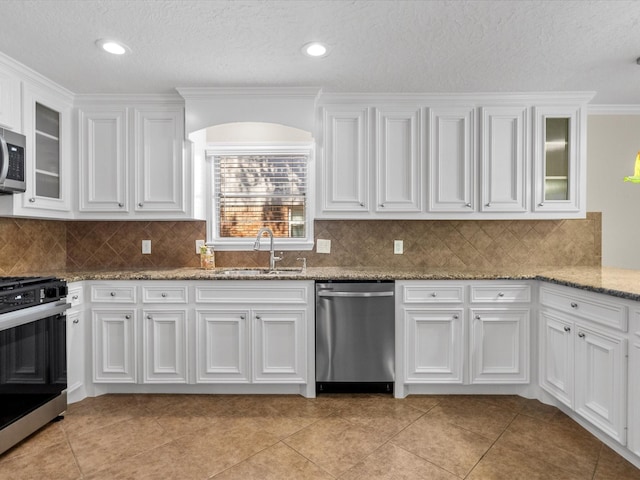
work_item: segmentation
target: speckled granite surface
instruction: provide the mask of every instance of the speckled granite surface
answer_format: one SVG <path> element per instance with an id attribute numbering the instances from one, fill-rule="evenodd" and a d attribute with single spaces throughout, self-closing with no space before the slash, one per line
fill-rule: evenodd
<path id="1" fill-rule="evenodd" d="M 244 273 L 225 273 L 227 269 L 204 270 L 197 268 L 115 270 L 109 271 L 45 272 L 34 272 L 33 275 L 55 275 L 72 282 L 84 280 L 254 280 L 258 279 L 301 280 L 454 280 L 541 280 L 636 301 L 640 301 L 640 271 L 610 268 L 580 267 L 555 268 L 549 267 L 518 268 L 512 269 L 428 269 L 424 270 L 365 267 L 312 267 L 303 272 L 292 270 L 286 270 L 276 274 Z"/>

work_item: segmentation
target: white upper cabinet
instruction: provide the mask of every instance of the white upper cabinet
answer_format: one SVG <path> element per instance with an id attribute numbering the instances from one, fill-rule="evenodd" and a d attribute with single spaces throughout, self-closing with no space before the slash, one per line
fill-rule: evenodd
<path id="1" fill-rule="evenodd" d="M 135 171 L 136 181 L 134 209 L 138 212 L 166 212 L 185 213 L 185 168 L 183 154 L 184 122 L 182 108 L 145 107 L 135 109 Z"/>
<path id="2" fill-rule="evenodd" d="M 125 212 L 129 209 L 128 192 L 128 145 L 127 138 L 128 124 L 126 108 L 116 107 L 117 108 L 84 109 L 79 112 L 80 144 L 80 159 L 79 166 L 80 178 L 79 193 L 79 209 L 82 213 L 86 211 L 101 212 Z"/>
<path id="3" fill-rule="evenodd" d="M 420 212 L 422 208 L 422 182 L 421 124 L 421 110 L 415 107 L 395 108 L 384 107 L 376 109 L 376 136 L 375 160 L 376 168 L 376 204 L 375 209 L 378 213 L 401 212 Z"/>
<path id="4" fill-rule="evenodd" d="M 319 176 L 321 184 L 319 189 L 321 193 L 320 208 L 320 215 L 359 213 L 368 212 L 369 192 L 369 108 L 348 106 L 328 106 L 322 110 L 323 140 L 323 152 Z"/>
<path id="5" fill-rule="evenodd" d="M 13 131 L 22 132 L 21 117 L 21 82 L 19 77 L 8 71 L 0 68 L 0 128 L 6 128 Z"/>
<path id="6" fill-rule="evenodd" d="M 584 212 L 586 200 L 586 167 L 584 158 L 586 153 L 584 129 L 586 124 L 584 108 L 573 106 L 540 106 L 534 108 L 534 149 L 535 191 L 534 212 Z"/>
<path id="7" fill-rule="evenodd" d="M 475 160 L 474 149 L 474 108 L 470 106 L 460 107 L 434 107 L 429 109 L 429 204 L 428 208 L 429 212 L 443 212 L 470 213 L 475 210 L 474 199 Z"/>
<path id="8" fill-rule="evenodd" d="M 176 219 L 193 218 L 194 199 L 190 198 L 192 183 L 192 164 L 185 161 L 184 148 L 184 126 L 183 109 L 182 105 L 158 104 L 133 106 L 124 104 L 112 105 L 86 103 L 79 108 L 79 162 L 80 182 L 78 208 L 79 218 L 106 219 L 134 218 L 139 219 Z"/>
<path id="9" fill-rule="evenodd" d="M 481 194 L 480 211 L 485 212 L 527 212 L 529 203 L 529 149 L 527 132 L 529 108 L 522 106 L 492 106 L 481 108 L 480 142 Z"/>

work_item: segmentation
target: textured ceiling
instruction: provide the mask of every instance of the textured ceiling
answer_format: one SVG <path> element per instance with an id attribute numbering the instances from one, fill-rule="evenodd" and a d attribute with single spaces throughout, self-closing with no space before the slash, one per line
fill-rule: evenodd
<path id="1" fill-rule="evenodd" d="M 177 87 L 225 86 L 316 86 L 332 92 L 440 92 L 597 91 L 593 104 L 640 104 L 640 69 L 635 60 L 640 54 L 640 1 L 341 1 L 291 0 L 287 1 L 103 0 L 1 0 L 0 51 L 30 67 L 75 93 L 170 93 Z M 99 51 L 93 42 L 102 37 L 118 38 L 133 50 L 125 57 L 113 57 Z M 320 61 L 300 54 L 302 44 L 319 39 L 331 45 L 330 55 Z"/>

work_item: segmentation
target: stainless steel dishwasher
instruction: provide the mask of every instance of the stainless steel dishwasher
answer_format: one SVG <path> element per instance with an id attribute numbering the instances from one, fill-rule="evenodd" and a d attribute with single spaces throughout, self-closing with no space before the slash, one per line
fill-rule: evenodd
<path id="1" fill-rule="evenodd" d="M 316 283 L 316 388 L 318 393 L 329 392 L 393 392 L 395 361 L 395 326 L 394 281 L 376 282 L 338 282 Z"/>

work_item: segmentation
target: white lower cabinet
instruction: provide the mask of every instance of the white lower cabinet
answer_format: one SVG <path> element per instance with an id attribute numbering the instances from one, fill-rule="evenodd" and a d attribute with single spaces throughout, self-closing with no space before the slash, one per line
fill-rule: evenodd
<path id="1" fill-rule="evenodd" d="M 136 358 L 136 310 L 119 308 L 100 308 L 92 310 L 94 369 L 93 381 L 97 383 L 136 383 L 137 379 L 136 370 L 137 365 Z"/>
<path id="2" fill-rule="evenodd" d="M 143 383 L 187 383 L 187 309 L 157 309 L 143 309 L 143 336 L 142 341 L 143 363 Z"/>
<path id="3" fill-rule="evenodd" d="M 257 383 L 306 383 L 306 350 L 305 345 L 307 320 L 306 315 L 306 310 L 294 310 L 266 309 L 262 308 L 252 311 L 253 325 L 253 381 Z"/>
<path id="4" fill-rule="evenodd" d="M 629 367 L 628 371 L 629 391 L 628 428 L 628 448 L 637 455 L 640 456 L 640 359 L 640 310 L 635 310 L 632 314 L 632 329 L 631 340 L 629 348 Z"/>
<path id="5" fill-rule="evenodd" d="M 251 313 L 247 310 L 237 309 L 203 310 L 199 308 L 196 312 L 196 382 L 201 383 L 250 383 L 249 364 L 248 319 Z"/>
<path id="6" fill-rule="evenodd" d="M 405 379 L 407 383 L 415 382 L 424 383 L 463 383 L 464 348 L 463 339 L 464 312 L 462 308 L 438 309 L 417 308 L 404 310 L 406 366 Z"/>
<path id="7" fill-rule="evenodd" d="M 541 289 L 540 334 L 540 385 L 546 391 L 621 444 L 626 445 L 627 407 L 627 339 L 624 333 L 605 326 L 614 324 L 612 319 L 620 319 L 620 311 L 625 311 L 626 307 L 614 308 L 618 304 L 615 300 L 596 294 L 589 295 L 583 291 L 574 293 L 566 287 L 553 287 L 544 285 Z M 611 308 L 601 310 L 601 317 L 593 316 L 593 309 L 584 307 L 595 303 L 604 304 L 608 303 Z M 566 296 L 566 307 L 554 300 Z M 626 322 L 614 323 L 626 326 Z"/>
<path id="8" fill-rule="evenodd" d="M 511 308 L 491 309 L 471 308 L 470 313 L 470 383 L 474 384 L 489 383 L 529 383 L 529 309 L 515 309 Z"/>

